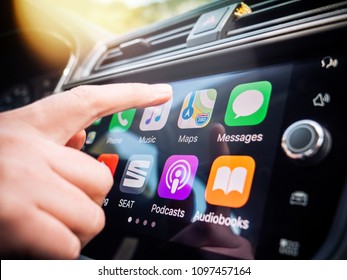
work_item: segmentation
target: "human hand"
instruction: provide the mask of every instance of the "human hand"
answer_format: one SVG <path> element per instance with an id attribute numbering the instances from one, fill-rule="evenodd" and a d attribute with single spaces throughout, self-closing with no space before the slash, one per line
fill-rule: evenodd
<path id="1" fill-rule="evenodd" d="M 126 84 L 114 84 L 99 86 L 80 86 L 69 91 L 53 95 L 22 108 L 0 114 L 0 255 L 17 255 L 21 257 L 68 259 L 75 259 L 79 255 L 81 248 L 103 228 L 105 219 L 101 204 L 113 184 L 113 178 L 108 168 L 93 158 L 78 150 L 83 146 L 85 138 L 84 129 L 103 116 L 128 109 L 158 105 L 169 100 L 173 90 L 167 85 Z"/>

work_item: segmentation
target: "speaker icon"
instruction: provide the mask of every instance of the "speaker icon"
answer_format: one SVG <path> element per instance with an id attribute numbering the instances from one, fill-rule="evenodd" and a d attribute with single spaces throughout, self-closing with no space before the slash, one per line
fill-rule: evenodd
<path id="1" fill-rule="evenodd" d="M 320 93 L 313 99 L 313 105 L 316 107 L 323 107 L 328 103 L 330 102 L 331 98 L 329 94 L 327 93 L 324 94 Z"/>
<path id="2" fill-rule="evenodd" d="M 324 57 L 321 61 L 321 67 L 327 69 L 332 68 L 336 68 L 338 65 L 338 60 L 333 58 L 329 56 Z"/>

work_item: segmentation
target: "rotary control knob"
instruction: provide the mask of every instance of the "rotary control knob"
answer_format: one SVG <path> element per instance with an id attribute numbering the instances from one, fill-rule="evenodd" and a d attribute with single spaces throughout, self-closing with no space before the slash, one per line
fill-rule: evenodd
<path id="1" fill-rule="evenodd" d="M 302 120 L 294 123 L 287 128 L 282 137 L 282 147 L 287 156 L 292 159 L 299 161 L 297 162 L 315 163 L 319 162 L 327 156 L 331 148 L 331 137 L 329 132 L 317 122 L 310 120 Z"/>

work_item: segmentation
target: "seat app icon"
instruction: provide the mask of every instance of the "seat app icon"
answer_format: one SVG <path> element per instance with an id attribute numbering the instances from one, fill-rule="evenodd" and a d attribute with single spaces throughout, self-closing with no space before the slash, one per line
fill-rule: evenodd
<path id="1" fill-rule="evenodd" d="M 180 113 L 178 121 L 178 127 L 182 129 L 195 128 L 201 128 L 206 126 L 210 121 L 215 103 L 217 97 L 217 93 L 215 89 L 205 89 L 193 91 L 188 94 L 184 100 Z"/>
<path id="2" fill-rule="evenodd" d="M 234 88 L 231 93 L 229 99 L 225 116 L 225 121 L 226 125 L 231 126 L 245 126 L 256 125 L 260 123 L 265 119 L 267 112 L 271 94 L 272 86 L 270 82 L 266 81 L 257 81 L 259 82 L 248 83 L 239 85 Z"/>
<path id="3" fill-rule="evenodd" d="M 153 156 L 149 155 L 132 155 L 129 159 L 125 168 L 121 181 L 120 186 L 120 190 L 125 193 L 138 194 L 142 193 L 145 189 L 152 169 L 154 160 Z"/>
<path id="4" fill-rule="evenodd" d="M 255 168 L 255 162 L 253 158 L 249 156 L 220 156 L 213 162 L 210 174 L 208 180 L 205 195 L 206 200 L 209 204 L 234 208 L 239 208 L 243 206 L 247 203 L 250 194 Z"/>

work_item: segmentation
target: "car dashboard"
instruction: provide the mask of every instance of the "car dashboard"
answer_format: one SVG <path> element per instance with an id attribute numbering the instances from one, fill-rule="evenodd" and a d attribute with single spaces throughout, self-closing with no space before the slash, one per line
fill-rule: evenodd
<path id="1" fill-rule="evenodd" d="M 217 1 L 182 15 L 121 36 L 112 37 L 90 50 L 84 60 L 73 54 L 58 82 L 54 74 L 55 87 L 50 90 L 56 94 L 80 85 L 141 82 L 148 83 L 169 83 L 173 89 L 173 98 L 163 105 L 141 109 L 132 109 L 99 119 L 86 129 L 87 137 L 83 151 L 109 166 L 114 175 L 114 186 L 103 202 L 107 226 L 82 251 L 83 258 L 100 259 L 347 259 L 347 193 L 345 157 L 347 153 L 346 107 L 347 98 L 343 88 L 347 71 L 347 44 L 343 39 L 347 31 L 347 1 L 288 1 Z"/>

